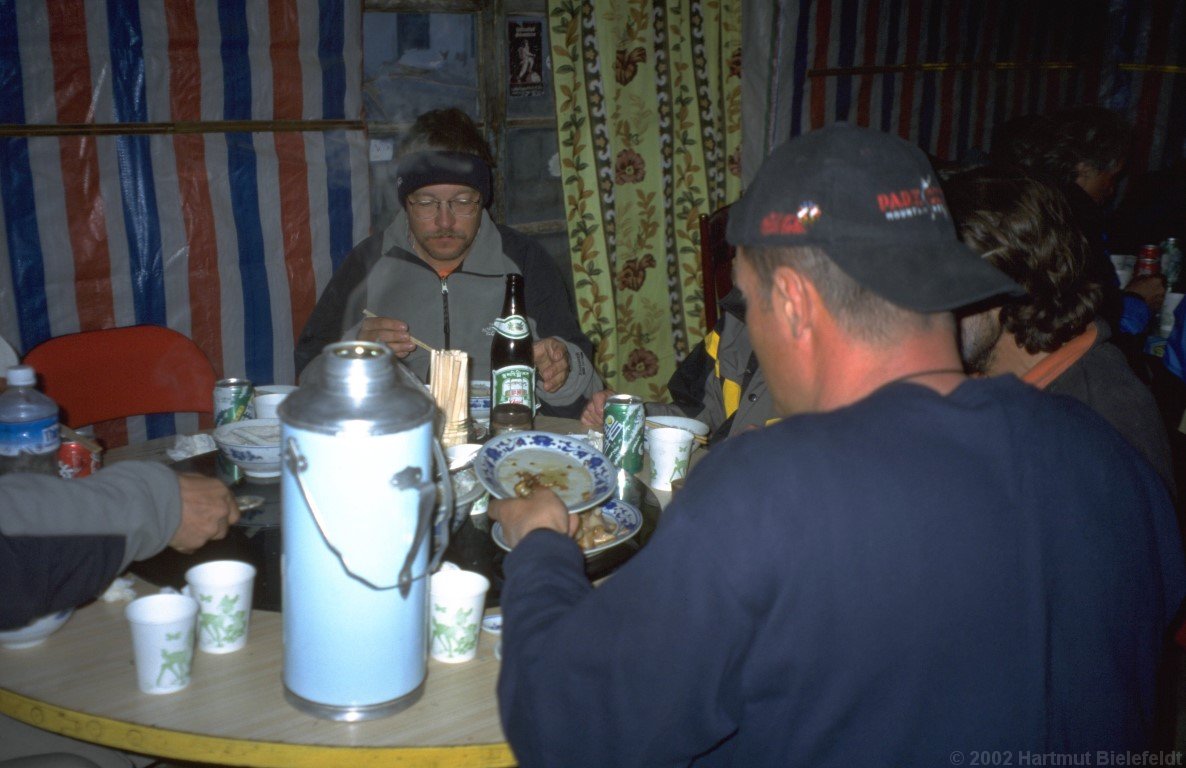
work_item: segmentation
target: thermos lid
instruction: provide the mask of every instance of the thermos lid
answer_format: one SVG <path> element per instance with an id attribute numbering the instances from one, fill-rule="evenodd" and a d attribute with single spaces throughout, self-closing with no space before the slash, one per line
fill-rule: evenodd
<path id="1" fill-rule="evenodd" d="M 433 420 L 435 413 L 435 405 L 426 388 L 393 354 L 385 344 L 359 341 L 328 344 L 322 352 L 303 372 L 300 387 L 281 403 L 277 413 L 283 422 L 294 427 L 324 434 L 336 434 L 346 431 L 365 434 L 387 434 L 403 431 Z"/>

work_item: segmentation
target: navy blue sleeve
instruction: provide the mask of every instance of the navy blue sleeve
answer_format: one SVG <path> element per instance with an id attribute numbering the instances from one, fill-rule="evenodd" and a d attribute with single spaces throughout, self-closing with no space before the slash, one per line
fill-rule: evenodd
<path id="1" fill-rule="evenodd" d="M 740 716 L 743 639 L 754 629 L 754 617 L 730 587 L 724 565 L 702 542 L 715 538 L 687 520 L 668 520 L 634 560 L 595 589 L 585 580 L 582 555 L 573 541 L 551 531 L 537 531 L 526 537 L 505 560 L 503 663 L 498 687 L 503 728 L 521 766 L 612 766 L 677 764 L 687 762 L 727 739 L 735 730 Z M 700 562 L 704 567 L 687 568 L 688 562 Z"/>
<path id="2" fill-rule="evenodd" d="M 124 536 L 0 536 L 0 623 L 0 630 L 23 626 L 39 616 L 82 604 L 100 594 L 118 573 L 122 565 L 125 542 Z"/>

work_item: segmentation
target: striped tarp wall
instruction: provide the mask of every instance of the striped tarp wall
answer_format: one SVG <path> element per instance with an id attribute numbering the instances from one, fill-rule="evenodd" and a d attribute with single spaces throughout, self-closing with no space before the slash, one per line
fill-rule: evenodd
<path id="1" fill-rule="evenodd" d="M 223 376 L 245 376 L 260 384 L 293 381 L 292 343 L 337 264 L 354 243 L 366 236 L 370 221 L 365 139 L 360 125 L 360 6 L 358 0 L 117 0 L 111 2 L 0 0 L 0 232 L 0 333 L 22 352 L 50 337 L 83 330 L 139 324 L 165 325 L 192 337 Z M 130 439 L 169 433 L 175 427 L 171 418 L 129 420 Z"/>
<path id="2" fill-rule="evenodd" d="M 746 25 L 744 123 L 747 147 L 743 161 L 747 180 L 770 148 L 793 136 L 835 121 L 846 120 L 903 136 L 942 160 L 961 160 L 973 149 L 988 150 L 993 126 L 1016 116 L 1047 111 L 1074 104 L 1100 104 L 1124 114 L 1136 127 L 1136 146 L 1129 166 L 1134 172 L 1162 166 L 1181 156 L 1186 138 L 1186 45 L 1186 3 L 1170 0 L 808 0 L 780 0 L 776 3 L 747 5 Z"/>

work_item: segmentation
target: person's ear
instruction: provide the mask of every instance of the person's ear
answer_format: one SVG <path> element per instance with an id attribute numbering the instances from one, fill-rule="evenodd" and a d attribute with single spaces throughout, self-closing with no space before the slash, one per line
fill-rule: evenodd
<path id="1" fill-rule="evenodd" d="M 780 266 L 775 270 L 772 281 L 771 298 L 775 312 L 781 317 L 791 337 L 797 339 L 808 329 L 815 301 L 813 293 L 809 290 L 808 282 L 801 273 L 787 266 Z"/>

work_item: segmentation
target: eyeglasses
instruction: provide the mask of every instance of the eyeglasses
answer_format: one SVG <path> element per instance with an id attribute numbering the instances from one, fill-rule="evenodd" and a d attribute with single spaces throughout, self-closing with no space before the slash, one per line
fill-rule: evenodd
<path id="1" fill-rule="evenodd" d="M 443 201 L 432 198 L 414 199 L 408 198 L 407 207 L 412 216 L 422 220 L 434 219 L 438 214 L 442 203 L 446 204 L 451 214 L 458 217 L 468 218 L 476 215 L 481 205 L 481 200 L 477 198 L 459 198 Z"/>

